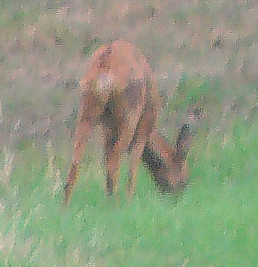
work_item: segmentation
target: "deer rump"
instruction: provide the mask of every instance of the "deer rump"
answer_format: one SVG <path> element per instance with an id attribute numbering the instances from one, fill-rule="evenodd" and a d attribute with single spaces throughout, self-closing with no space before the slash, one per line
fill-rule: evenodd
<path id="1" fill-rule="evenodd" d="M 104 139 L 105 161 L 107 173 L 106 184 L 107 195 L 112 195 L 116 190 L 119 177 L 119 170 L 122 153 L 128 151 L 131 158 L 130 162 L 128 182 L 128 191 L 131 196 L 135 190 L 137 171 L 141 159 L 151 172 L 154 179 L 162 190 L 171 191 L 185 183 L 187 178 L 186 157 L 189 146 L 190 135 L 188 124 L 183 124 L 179 132 L 175 146 L 168 143 L 157 131 L 156 124 L 161 105 L 160 97 L 156 87 L 153 73 L 147 61 L 131 43 L 124 41 L 116 41 L 110 45 L 99 48 L 93 56 L 91 68 L 85 75 L 80 84 L 83 90 L 75 135 L 75 145 L 72 164 L 69 172 L 65 189 L 65 200 L 68 201 L 77 177 L 78 167 L 85 149 L 86 144 L 95 126 L 100 123 L 103 127 Z"/>

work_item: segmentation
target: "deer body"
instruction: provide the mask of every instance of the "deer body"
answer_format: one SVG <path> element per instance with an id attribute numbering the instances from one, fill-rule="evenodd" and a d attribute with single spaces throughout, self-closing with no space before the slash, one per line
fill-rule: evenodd
<path id="1" fill-rule="evenodd" d="M 180 150 L 184 151 L 187 146 L 183 145 L 188 138 L 187 133 L 178 151 L 178 149 L 171 146 L 159 135 L 156 129 L 157 116 L 160 110 L 161 103 L 157 88 L 155 84 L 154 75 L 149 65 L 146 60 L 141 54 L 131 43 L 122 40 L 113 42 L 111 45 L 104 45 L 95 52 L 92 58 L 91 64 L 91 68 L 82 79 L 80 83 L 82 90 L 81 102 L 75 135 L 75 142 L 72 163 L 68 176 L 65 191 L 65 200 L 68 201 L 77 176 L 78 168 L 88 140 L 94 128 L 98 124 L 102 124 L 104 131 L 104 143 L 106 172 L 106 191 L 107 195 L 111 195 L 116 191 L 119 174 L 119 167 L 122 154 L 127 151 L 130 156 L 130 160 L 128 186 L 128 192 L 131 197 L 135 189 L 137 172 L 141 158 L 149 168 L 158 184 L 172 187 L 177 184 L 186 180 L 186 173 L 183 166 L 185 161 L 185 155 L 178 157 Z M 161 160 L 162 164 L 157 167 L 156 160 Z"/>

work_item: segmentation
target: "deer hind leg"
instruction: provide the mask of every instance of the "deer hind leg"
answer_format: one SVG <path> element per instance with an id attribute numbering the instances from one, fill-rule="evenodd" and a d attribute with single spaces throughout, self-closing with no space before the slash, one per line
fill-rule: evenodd
<path id="1" fill-rule="evenodd" d="M 94 95 L 87 92 L 83 94 L 82 99 L 80 112 L 78 117 L 74 143 L 74 149 L 72 161 L 65 187 L 65 203 L 69 202 L 72 190 L 75 184 L 77 177 L 79 165 L 82 157 L 84 153 L 87 142 L 96 124 L 99 120 L 100 115 L 102 110 L 100 105 L 98 99 L 94 97 Z"/>
<path id="2" fill-rule="evenodd" d="M 106 191 L 107 195 L 112 195 L 116 189 L 117 183 L 117 175 L 116 177 L 114 173 L 115 171 L 114 169 L 112 173 L 111 167 L 115 165 L 115 166 L 119 165 L 118 158 L 113 156 L 111 156 L 114 145 L 117 140 L 117 131 L 108 127 L 104 127 L 104 145 L 105 161 L 107 174 L 106 183 Z"/>

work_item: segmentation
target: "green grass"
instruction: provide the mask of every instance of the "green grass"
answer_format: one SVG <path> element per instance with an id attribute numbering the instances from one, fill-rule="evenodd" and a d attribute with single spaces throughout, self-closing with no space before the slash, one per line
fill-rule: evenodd
<path id="1" fill-rule="evenodd" d="M 82 165 L 80 179 L 74 191 L 71 203 L 67 208 L 62 205 L 62 185 L 55 186 L 58 180 L 55 163 L 49 161 L 49 152 L 42 153 L 38 147 L 28 145 L 16 155 L 16 162 L 9 188 L 1 185 L 0 241 L 0 266 L 86 266 L 158 266 L 179 266 L 183 264 L 190 266 L 256 266 L 258 260 L 257 249 L 258 230 L 257 232 L 258 215 L 256 211 L 258 201 L 257 188 L 258 184 L 257 143 L 257 124 L 240 117 L 228 132 L 211 131 L 206 139 L 196 138 L 196 143 L 189 156 L 190 180 L 189 185 L 185 192 L 177 198 L 169 195 L 163 195 L 157 192 L 145 169 L 141 167 L 139 174 L 137 191 L 132 203 L 127 203 L 124 194 L 125 181 L 127 169 L 125 164 L 121 170 L 122 181 L 116 198 L 105 198 L 103 190 L 104 173 L 99 168 L 99 160 L 87 159 L 88 168 Z M 62 170 L 62 179 L 64 179 L 66 170 Z"/>

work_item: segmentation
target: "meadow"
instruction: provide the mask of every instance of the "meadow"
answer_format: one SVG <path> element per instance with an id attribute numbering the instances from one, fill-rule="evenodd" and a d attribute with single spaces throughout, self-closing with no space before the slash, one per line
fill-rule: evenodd
<path id="1" fill-rule="evenodd" d="M 71 1 L 27 1 L 1 0 L 0 5 L 0 223 L 0 266 L 258 266 L 258 211 L 258 162 L 257 55 L 257 6 L 256 1 L 181 1 L 85 1 L 81 0 Z M 186 189 L 179 195 L 162 194 L 156 187 L 146 168 L 142 165 L 139 171 L 136 192 L 132 202 L 127 202 L 125 195 L 125 186 L 127 174 L 127 157 L 123 160 L 119 190 L 116 197 L 106 198 L 104 192 L 105 171 L 103 165 L 100 128 L 95 130 L 80 170 L 80 178 L 67 207 L 63 205 L 63 188 L 70 162 L 75 124 L 80 98 L 79 80 L 89 66 L 89 58 L 93 51 L 102 44 L 120 38 L 127 39 L 137 45 L 149 61 L 156 74 L 158 84 L 163 100 L 163 108 L 159 120 L 159 130 L 169 141 L 174 142 L 175 133 L 182 121 L 188 121 L 190 111 L 200 106 L 204 114 L 201 121 L 192 127 L 195 135 L 188 157 L 189 183 Z"/>

